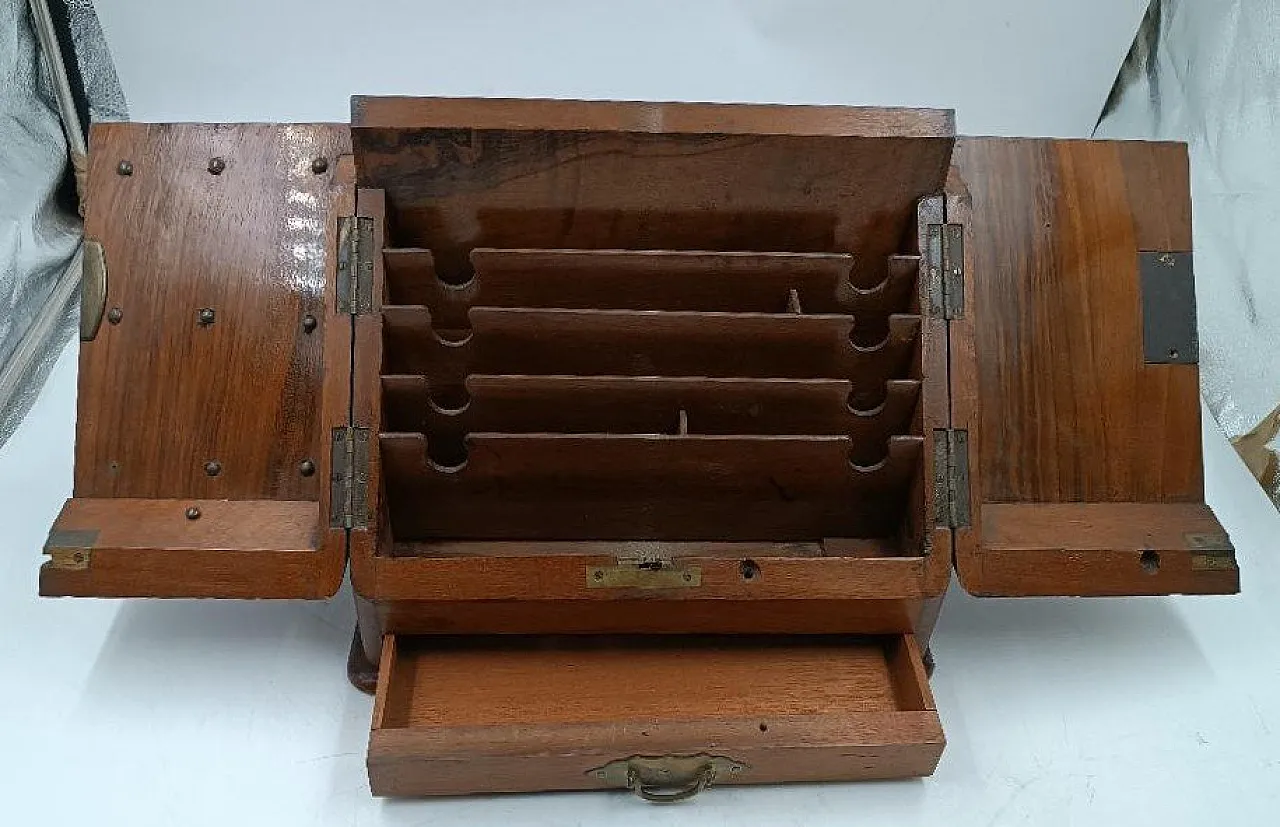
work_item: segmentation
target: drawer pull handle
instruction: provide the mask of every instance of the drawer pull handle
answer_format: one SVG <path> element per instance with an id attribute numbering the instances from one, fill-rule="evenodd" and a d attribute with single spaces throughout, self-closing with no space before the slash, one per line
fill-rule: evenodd
<path id="1" fill-rule="evenodd" d="M 727 757 L 704 754 L 691 755 L 633 756 L 616 760 L 590 770 L 587 774 L 610 786 L 624 787 L 643 800 L 661 804 L 678 802 L 691 798 L 704 790 L 718 779 L 744 772 L 749 769 L 748 765 Z"/>
<path id="2" fill-rule="evenodd" d="M 627 786 L 635 795 L 648 802 L 660 804 L 670 804 L 690 799 L 708 787 L 715 778 L 715 768 L 709 763 L 703 765 L 694 778 L 682 787 L 670 789 L 645 784 L 634 769 L 628 771 Z"/>

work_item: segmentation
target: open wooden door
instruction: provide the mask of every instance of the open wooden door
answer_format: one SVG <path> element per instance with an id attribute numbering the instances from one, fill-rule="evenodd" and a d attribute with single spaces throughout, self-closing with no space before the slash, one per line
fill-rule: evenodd
<path id="1" fill-rule="evenodd" d="M 315 598 L 336 592 L 345 566 L 346 529 L 329 527 L 330 433 L 349 421 L 351 317 L 336 312 L 332 292 L 337 211 L 352 209 L 351 171 L 348 128 L 343 125 L 154 125 L 121 123 L 94 126 L 88 184 L 85 293 L 81 345 L 74 491 L 50 534 L 40 578 L 41 594 L 88 596 Z"/>
<path id="2" fill-rule="evenodd" d="M 1180 143 L 982 139 L 959 140 L 947 218 L 965 225 L 964 309 L 950 327 L 952 426 L 968 432 L 970 523 L 956 530 L 955 563 L 964 588 L 977 595 L 1109 595 L 1237 592 L 1240 576 L 1228 537 L 1204 502 L 1187 153 Z"/>

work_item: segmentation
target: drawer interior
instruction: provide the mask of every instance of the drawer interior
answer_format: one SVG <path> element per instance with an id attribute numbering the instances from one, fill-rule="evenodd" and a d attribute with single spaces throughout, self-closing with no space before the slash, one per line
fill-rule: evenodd
<path id="1" fill-rule="evenodd" d="M 374 793 L 396 795 L 607 787 L 590 771 L 611 761 L 635 755 L 716 753 L 745 765 L 745 769 L 716 783 L 897 777 L 932 773 L 942 749 L 943 736 L 915 640 L 910 636 L 850 637 L 668 636 L 646 637 L 392 637 L 386 639 L 368 762 Z"/>
<path id="2" fill-rule="evenodd" d="M 568 541 L 729 542 L 773 544 L 771 555 L 808 554 L 830 540 L 875 557 L 925 554 L 925 486 L 932 435 L 923 415 L 927 400 L 945 394 L 945 381 L 924 371 L 919 199 L 941 189 L 950 155 L 951 138 L 898 140 L 849 136 L 740 136 L 424 128 L 353 130 L 361 186 L 379 189 L 381 333 L 379 457 L 387 539 L 379 553 L 395 556 L 457 554 L 461 543 L 525 542 L 526 553 Z"/>

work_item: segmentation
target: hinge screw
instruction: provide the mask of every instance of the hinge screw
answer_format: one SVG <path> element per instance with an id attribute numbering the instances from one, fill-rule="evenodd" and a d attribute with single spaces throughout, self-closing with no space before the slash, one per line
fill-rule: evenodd
<path id="1" fill-rule="evenodd" d="M 310 334 L 315 330 L 318 324 L 316 317 L 312 314 L 308 314 L 303 317 L 302 326 L 305 333 Z"/>
<path id="2" fill-rule="evenodd" d="M 185 515 L 188 520 L 195 520 L 201 518 L 201 513 L 200 509 L 194 506 L 190 506 L 185 510 Z"/>
<path id="3" fill-rule="evenodd" d="M 219 175 L 225 170 L 226 165 L 224 160 L 220 157 L 214 157 L 210 159 L 207 169 L 210 174 Z"/>
<path id="4" fill-rule="evenodd" d="M 210 308 L 201 308 L 198 312 L 198 321 L 201 326 L 208 326 L 214 323 L 216 316 L 214 309 Z"/>
<path id="5" fill-rule="evenodd" d="M 205 463 L 204 468 L 205 473 L 209 476 L 212 477 L 219 475 L 222 469 L 220 462 L 215 460 L 211 460 Z"/>
<path id="6" fill-rule="evenodd" d="M 117 325 L 122 321 L 122 310 L 118 307 L 112 307 L 107 314 L 107 319 L 110 324 Z"/>
<path id="7" fill-rule="evenodd" d="M 314 462 L 309 459 L 304 459 L 298 466 L 299 473 L 304 477 L 311 477 L 315 472 L 316 468 Z"/>
<path id="8" fill-rule="evenodd" d="M 328 167 L 328 160 L 323 157 L 316 157 L 311 164 L 311 169 L 313 173 L 319 175 L 327 171 Z"/>
<path id="9" fill-rule="evenodd" d="M 117 173 L 121 176 L 131 176 L 133 173 L 133 166 L 131 162 L 127 160 L 121 160 L 117 167 Z"/>

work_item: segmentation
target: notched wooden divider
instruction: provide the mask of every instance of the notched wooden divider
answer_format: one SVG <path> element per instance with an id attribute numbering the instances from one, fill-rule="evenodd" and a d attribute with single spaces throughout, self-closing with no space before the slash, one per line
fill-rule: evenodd
<path id="1" fill-rule="evenodd" d="M 936 337 L 926 343 L 917 219 L 919 198 L 943 186 L 951 136 L 902 144 L 859 135 L 740 136 L 435 129 L 354 128 L 364 185 L 385 196 L 386 237 L 378 258 L 381 336 L 379 453 L 388 553 L 429 556 L 432 544 L 475 541 L 474 555 L 503 540 L 549 545 L 561 542 L 736 542 L 785 557 L 787 544 L 870 543 L 918 559 L 937 542 L 924 521 L 937 402 L 925 405 L 926 360 L 933 359 Z"/>
<path id="2" fill-rule="evenodd" d="M 885 278 L 870 288 L 853 284 L 853 255 L 838 253 L 802 253 L 600 250 L 473 249 L 469 272 L 438 272 L 431 251 L 417 247 L 384 250 L 390 304 L 426 306 L 437 331 L 470 330 L 469 310 L 473 307 L 596 309 L 765 313 L 853 314 L 858 317 L 857 337 L 860 345 L 871 345 L 886 337 L 888 315 L 908 308 L 919 262 L 916 256 L 890 256 Z"/>
<path id="3" fill-rule="evenodd" d="M 380 439 L 393 531 L 397 538 L 531 539 L 536 540 L 620 538 L 658 540 L 814 541 L 829 537 L 882 537 L 892 533 L 903 515 L 904 493 L 919 463 L 923 437 L 904 435 L 890 437 L 886 456 L 873 466 L 859 466 L 850 461 L 851 441 L 845 436 L 744 436 L 478 433 L 467 437 L 465 465 L 454 468 L 440 466 L 429 456 L 429 437 L 419 433 L 383 433 Z"/>
<path id="4" fill-rule="evenodd" d="M 388 300 L 414 303 L 383 305 L 384 357 L 381 457 L 392 532 L 398 543 L 450 539 L 552 541 L 595 540 L 821 542 L 828 538 L 891 538 L 900 531 L 922 463 L 923 437 L 916 417 L 921 387 L 917 358 L 921 323 L 918 312 L 918 256 L 892 256 L 884 280 L 869 289 L 853 286 L 850 254 L 634 250 L 476 249 L 469 255 L 472 271 L 439 271 L 429 250 L 392 248 L 383 251 Z"/>

